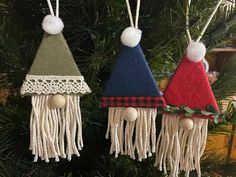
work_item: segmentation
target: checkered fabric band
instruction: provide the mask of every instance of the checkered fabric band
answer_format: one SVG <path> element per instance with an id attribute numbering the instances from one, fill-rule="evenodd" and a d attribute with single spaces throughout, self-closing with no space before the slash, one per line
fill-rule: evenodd
<path id="1" fill-rule="evenodd" d="M 104 107 L 141 107 L 152 108 L 165 107 L 166 105 L 165 101 L 163 97 L 159 97 L 143 96 L 118 97 L 115 97 L 111 96 L 109 97 L 102 97 L 101 100 L 101 106 Z"/>

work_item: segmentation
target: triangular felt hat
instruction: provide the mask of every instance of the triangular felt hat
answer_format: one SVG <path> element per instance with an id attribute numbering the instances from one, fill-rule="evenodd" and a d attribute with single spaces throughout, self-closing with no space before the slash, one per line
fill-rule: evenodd
<path id="1" fill-rule="evenodd" d="M 130 47 L 124 46 L 121 51 L 118 57 L 117 62 L 114 66 L 110 78 L 106 84 L 105 89 L 102 94 L 102 106 L 105 107 L 119 106 L 126 107 L 132 106 L 135 107 L 160 107 L 165 106 L 165 102 L 162 96 L 162 94 L 157 85 L 149 68 L 142 50 L 139 44 L 134 47 Z"/>
<path id="2" fill-rule="evenodd" d="M 45 33 L 32 65 L 30 70 L 25 80 L 21 90 L 21 94 L 43 94 L 70 93 L 81 94 L 90 93 L 91 91 L 87 84 L 85 83 L 84 79 L 79 70 L 75 62 L 71 52 L 62 33 L 56 35 L 52 35 Z"/>
<path id="3" fill-rule="evenodd" d="M 206 108 L 210 105 L 214 107 L 216 111 L 219 111 L 219 109 L 213 94 L 212 90 L 205 72 L 204 67 L 202 61 L 194 62 L 190 60 L 186 57 L 184 57 L 181 62 L 178 66 L 165 92 L 164 93 L 164 97 L 166 101 L 167 104 L 177 106 L 175 107 L 187 106 L 193 109 L 206 110 Z"/>

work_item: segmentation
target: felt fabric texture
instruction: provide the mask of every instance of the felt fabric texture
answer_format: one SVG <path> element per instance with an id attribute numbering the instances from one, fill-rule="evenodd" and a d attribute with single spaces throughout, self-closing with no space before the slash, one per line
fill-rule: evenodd
<path id="1" fill-rule="evenodd" d="M 86 93 L 90 93 L 91 91 L 80 72 L 74 60 L 71 52 L 62 33 L 54 35 L 45 34 L 38 50 L 32 66 L 24 81 L 21 91 L 21 95 L 32 95 L 32 109 L 30 121 L 30 148 L 35 156 L 35 162 L 40 158 L 48 163 L 50 158 L 55 158 L 55 162 L 59 161 L 59 157 L 66 158 L 71 161 L 73 153 L 80 157 L 79 150 L 83 148 L 82 131 L 82 124 L 80 108 L 80 96 Z M 65 103 L 64 107 L 56 107 L 52 103 L 51 97 L 55 94 L 62 94 L 65 99 Z"/>
<path id="2" fill-rule="evenodd" d="M 36 55 L 33 63 L 29 72 L 29 75 L 51 75 L 72 76 L 80 76 L 81 74 L 75 62 L 71 52 L 62 33 L 60 33 L 56 35 L 50 35 L 46 33 L 45 33 L 39 48 Z"/>
<path id="3" fill-rule="evenodd" d="M 193 62 L 184 57 L 181 62 L 178 66 L 173 76 L 172 77 L 170 82 L 165 92 L 164 93 L 164 97 L 165 99 L 167 104 L 176 106 L 178 107 L 183 106 L 187 106 L 193 109 L 199 109 L 204 110 L 208 107 L 206 106 L 212 105 L 215 109 L 215 110 L 219 111 L 219 108 L 217 104 L 212 91 L 202 63 L 202 61 L 197 62 Z"/>
<path id="4" fill-rule="evenodd" d="M 45 33 L 39 48 L 37 52 L 33 63 L 30 69 L 29 74 L 27 74 L 25 80 L 21 89 L 21 94 L 24 95 L 39 94 L 37 95 L 44 94 L 66 94 L 64 93 L 71 94 L 81 94 L 79 95 L 90 93 L 91 91 L 80 72 L 75 62 L 71 52 L 62 33 L 56 35 L 52 35 Z"/>
<path id="5" fill-rule="evenodd" d="M 105 96 L 163 96 L 157 85 L 149 68 L 148 64 L 145 59 L 143 52 L 139 44 L 132 48 L 124 46 L 119 55 L 116 63 L 113 68 L 111 75 L 106 85 L 102 95 Z"/>
<path id="6" fill-rule="evenodd" d="M 104 107 L 142 107 L 149 108 L 164 107 L 166 106 L 165 101 L 163 97 L 153 97 L 147 96 L 143 97 L 139 96 L 140 97 L 102 97 L 101 100 L 101 106 Z"/>

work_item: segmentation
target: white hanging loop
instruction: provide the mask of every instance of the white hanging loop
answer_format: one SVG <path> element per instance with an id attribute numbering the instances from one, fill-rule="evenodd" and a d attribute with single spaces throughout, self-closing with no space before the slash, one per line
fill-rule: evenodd
<path id="1" fill-rule="evenodd" d="M 48 5 L 50 12 L 52 16 L 55 16 L 54 10 L 53 9 L 52 4 L 50 0 L 47 0 Z M 56 17 L 59 17 L 59 0 L 56 0 Z"/>
<path id="2" fill-rule="evenodd" d="M 213 18 L 217 11 L 219 7 L 223 1 L 224 0 L 219 0 L 212 13 L 206 23 L 199 36 L 196 41 L 197 42 L 199 42 L 204 34 L 206 30 Z"/>
<path id="3" fill-rule="evenodd" d="M 59 0 L 56 0 L 56 17 L 59 17 Z"/>
<path id="4" fill-rule="evenodd" d="M 139 16 L 140 8 L 140 0 L 137 1 L 136 14 L 135 27 L 138 29 Z"/>
<path id="5" fill-rule="evenodd" d="M 188 6 L 186 10 L 186 31 L 189 42 L 189 44 L 187 48 L 186 55 L 186 56 L 189 60 L 193 62 L 197 62 L 202 61 L 205 56 L 206 52 L 206 48 L 204 44 L 200 42 L 199 42 L 204 34 L 206 30 L 213 18 L 217 11 L 223 0 L 219 0 L 213 11 L 210 16 L 202 30 L 199 36 L 196 41 L 191 40 L 191 37 L 189 29 L 189 8 L 191 1 L 192 0 L 188 0 Z"/>
<path id="6" fill-rule="evenodd" d="M 131 27 L 139 29 L 138 28 L 139 15 L 140 9 L 140 1 L 142 0 L 137 0 L 136 12 L 135 23 L 134 25 L 134 22 L 133 17 L 130 4 L 129 1 L 130 0 L 126 0 L 127 8 L 130 21 L 130 23 Z"/>
<path id="7" fill-rule="evenodd" d="M 139 14 L 140 10 L 140 0 L 137 0 L 136 12 L 135 23 L 134 25 L 134 20 L 132 14 L 131 8 L 130 5 L 129 0 L 126 0 L 127 7 L 129 19 L 130 19 L 130 27 L 126 28 L 122 33 L 121 38 L 121 42 L 126 46 L 130 47 L 134 47 L 138 45 L 141 39 L 141 30 L 138 29 Z"/>
<path id="8" fill-rule="evenodd" d="M 62 21 L 59 17 L 59 0 L 56 0 L 56 10 L 54 14 L 54 12 L 51 1 L 49 0 L 47 0 L 48 5 L 51 15 L 47 15 L 43 20 L 42 24 L 42 28 L 45 29 L 43 30 L 49 34 L 54 35 L 61 33 L 64 27 L 64 25 Z"/>
<path id="9" fill-rule="evenodd" d="M 128 13 L 130 21 L 131 28 L 132 26 L 134 29 L 134 24 L 133 20 L 132 13 L 130 5 L 129 0 L 126 0 L 127 8 Z"/>
<path id="10" fill-rule="evenodd" d="M 189 11 L 191 3 L 191 0 L 188 0 L 187 6 L 186 9 L 186 31 L 188 42 L 192 41 L 192 40 L 189 28 Z"/>
<path id="11" fill-rule="evenodd" d="M 223 0 L 219 0 L 210 16 L 207 21 L 205 25 L 200 33 L 199 37 L 197 38 L 196 42 L 199 42 L 204 34 L 206 30 L 213 18 L 222 2 L 223 2 Z M 187 6 L 186 9 L 186 30 L 188 41 L 190 42 L 192 41 L 191 36 L 189 29 L 189 9 L 191 4 L 191 0 L 188 0 Z"/>

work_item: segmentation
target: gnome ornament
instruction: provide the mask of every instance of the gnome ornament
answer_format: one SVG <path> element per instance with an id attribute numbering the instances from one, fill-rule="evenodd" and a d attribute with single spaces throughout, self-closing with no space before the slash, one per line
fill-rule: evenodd
<path id="1" fill-rule="evenodd" d="M 131 20 L 131 27 L 126 28 L 121 35 L 121 40 L 124 45 L 113 68 L 111 75 L 102 94 L 101 103 L 101 107 L 109 107 L 108 122 L 108 126 L 106 136 L 107 140 L 110 133 L 111 142 L 110 153 L 115 152 L 115 157 L 118 157 L 118 154 L 124 155 L 128 155 L 135 160 L 137 152 L 138 160 L 140 161 L 155 152 L 156 140 L 156 122 L 157 108 L 165 106 L 165 102 L 160 91 L 159 90 L 150 70 L 146 61 L 139 43 L 141 36 L 141 32 L 137 27 L 137 19 L 135 27 L 132 24 L 132 14 L 130 18 Z M 129 11 L 129 3 L 127 3 Z"/>
<path id="2" fill-rule="evenodd" d="M 82 133 L 82 124 L 80 108 L 80 96 L 91 92 L 91 91 L 80 72 L 74 60 L 71 52 L 63 36 L 62 31 L 64 26 L 62 21 L 58 16 L 58 12 L 59 4 L 57 4 L 57 13 L 55 17 L 50 1 L 48 1 L 51 14 L 44 18 L 42 26 L 45 31 L 43 38 L 32 65 L 28 74 L 27 74 L 21 90 L 21 95 L 30 95 L 32 98 L 32 108 L 30 124 L 30 149 L 35 156 L 34 160 L 35 162 L 40 158 L 48 163 L 50 158 L 55 158 L 55 161 L 59 161 L 59 157 L 66 158 L 70 161 L 73 154 L 79 156 L 79 150 L 81 150 L 83 146 Z"/>
<path id="3" fill-rule="evenodd" d="M 191 170 L 196 170 L 199 177 L 201 176 L 200 163 L 200 159 L 203 154 L 206 145 L 208 126 L 208 120 L 214 118 L 214 116 L 218 116 L 219 109 L 210 86 L 202 61 L 206 53 L 206 49 L 202 42 L 194 42 L 192 41 L 187 48 L 186 54 L 182 59 L 170 81 L 169 85 L 164 93 L 164 97 L 168 106 L 164 110 L 162 122 L 162 128 L 157 141 L 156 161 L 155 164 L 162 172 L 162 169 L 166 175 L 168 170 L 170 171 L 169 177 L 178 177 L 181 170 L 185 171 L 188 177 Z"/>

